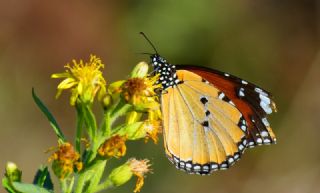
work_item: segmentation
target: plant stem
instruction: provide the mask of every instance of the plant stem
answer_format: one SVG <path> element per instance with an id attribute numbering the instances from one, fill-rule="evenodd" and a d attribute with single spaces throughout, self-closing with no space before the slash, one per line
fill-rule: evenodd
<path id="1" fill-rule="evenodd" d="M 73 176 L 70 181 L 69 186 L 67 189 L 67 192 L 65 193 L 71 193 L 73 188 L 74 182 L 74 176 Z"/>
<path id="2" fill-rule="evenodd" d="M 60 179 L 61 192 L 63 193 L 67 193 L 67 186 L 66 179 Z"/>
<path id="3" fill-rule="evenodd" d="M 107 111 L 104 116 L 104 126 L 102 130 L 103 131 L 102 136 L 108 138 L 110 136 L 111 132 L 111 125 L 110 118 L 111 120 L 110 114 L 112 114 L 108 111 Z"/>
<path id="4" fill-rule="evenodd" d="M 132 105 L 128 104 L 124 104 L 119 108 L 115 109 L 111 115 L 110 120 L 110 124 L 112 125 L 115 120 L 121 116 L 128 112 L 132 109 Z"/>
<path id="5" fill-rule="evenodd" d="M 97 126 L 95 117 L 91 109 L 90 105 L 82 105 L 82 109 L 84 118 L 87 128 L 89 137 L 93 140 L 95 139 L 97 130 Z"/>
<path id="6" fill-rule="evenodd" d="M 82 135 L 83 121 L 83 113 L 81 107 L 76 106 L 77 113 L 77 117 L 76 132 L 76 137 L 75 141 L 76 147 L 76 151 L 80 153 L 78 154 L 81 154 L 81 139 Z"/>
<path id="7" fill-rule="evenodd" d="M 106 167 L 107 160 L 98 160 L 91 166 L 80 173 L 78 174 L 78 178 L 75 190 L 75 193 L 84 193 L 84 187 L 87 186 L 85 193 L 92 193 L 95 188 L 100 181 L 101 178 L 104 171 L 105 165 Z"/>
<path id="8" fill-rule="evenodd" d="M 97 188 L 93 189 L 93 193 L 108 189 L 113 187 L 113 183 L 108 179 L 106 181 L 102 183 L 95 187 Z"/>

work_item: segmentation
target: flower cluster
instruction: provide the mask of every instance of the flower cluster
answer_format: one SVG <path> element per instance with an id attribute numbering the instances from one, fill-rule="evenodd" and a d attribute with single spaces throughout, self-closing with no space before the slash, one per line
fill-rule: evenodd
<path id="1" fill-rule="evenodd" d="M 161 115 L 158 92 L 162 85 L 157 84 L 158 75 L 148 75 L 149 65 L 144 62 L 138 63 L 131 73 L 128 79 L 106 84 L 102 71 L 105 67 L 100 58 L 91 55 L 89 61 L 73 61 L 65 66 L 65 72 L 53 74 L 51 78 L 59 78 L 63 80 L 58 84 L 56 98 L 60 96 L 63 91 L 67 90 L 71 91 L 70 102 L 71 107 L 75 108 L 76 116 L 76 123 L 74 145 L 65 137 L 63 130 L 45 105 L 33 90 L 32 95 L 37 105 L 48 119 L 58 139 L 58 145 L 48 160 L 51 164 L 52 171 L 59 180 L 61 193 L 95 193 L 113 187 L 121 186 L 135 176 L 137 180 L 134 192 L 139 192 L 144 184 L 146 174 L 151 172 L 149 160 L 145 159 L 140 160 L 133 158 L 128 159 L 121 165 L 115 168 L 108 174 L 103 174 L 109 160 L 116 158 L 121 161 L 127 152 L 127 142 L 131 140 L 142 140 L 147 141 L 151 138 L 156 144 L 158 140 L 158 135 L 161 131 Z M 15 164 L 8 163 L 3 185 L 9 193 L 32 192 L 53 192 L 53 186 L 49 172 L 48 167 L 41 167 L 36 174 L 33 185 L 20 182 L 22 173 Z M 97 116 L 95 110 L 100 103 L 102 115 Z M 97 120 L 98 116 L 102 120 Z"/>

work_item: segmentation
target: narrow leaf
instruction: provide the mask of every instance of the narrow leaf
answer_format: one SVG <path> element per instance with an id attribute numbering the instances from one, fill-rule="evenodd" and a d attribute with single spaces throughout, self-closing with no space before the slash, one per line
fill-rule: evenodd
<path id="1" fill-rule="evenodd" d="M 58 124 L 55 119 L 51 113 L 45 105 L 36 94 L 34 90 L 34 88 L 32 88 L 32 95 L 34 100 L 37 105 L 47 118 L 49 120 L 50 124 L 53 128 L 59 140 L 59 142 L 65 142 L 66 140 Z"/>
<path id="2" fill-rule="evenodd" d="M 17 182 L 13 182 L 13 185 L 16 190 L 23 193 L 53 193 L 53 191 L 50 191 L 46 189 L 36 185 L 32 184 L 28 184 Z"/>
<path id="3" fill-rule="evenodd" d="M 49 190 L 53 190 L 53 184 L 51 179 L 50 174 L 47 167 L 41 167 L 37 172 L 34 179 L 33 184 L 37 185 L 41 187 L 43 187 Z"/>

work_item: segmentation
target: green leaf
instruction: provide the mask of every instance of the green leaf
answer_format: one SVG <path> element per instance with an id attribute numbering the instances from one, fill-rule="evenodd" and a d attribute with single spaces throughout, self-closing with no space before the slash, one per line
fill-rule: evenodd
<path id="1" fill-rule="evenodd" d="M 32 184 L 28 184 L 17 182 L 13 182 L 13 187 L 18 191 L 24 193 L 53 193 L 53 191 L 50 191 L 46 189 L 36 185 Z"/>
<path id="2" fill-rule="evenodd" d="M 5 176 L 2 180 L 2 186 L 6 189 L 8 193 L 18 193 L 16 190 L 15 191 L 11 184 L 8 178 L 6 177 Z"/>
<path id="3" fill-rule="evenodd" d="M 48 109 L 36 94 L 34 90 L 34 88 L 32 88 L 32 96 L 34 100 L 37 105 L 47 118 L 49 120 L 50 124 L 53 128 L 59 140 L 59 142 L 63 142 L 62 143 L 66 142 L 66 140 L 58 124 L 55 119 L 51 113 Z"/>
<path id="4" fill-rule="evenodd" d="M 33 184 L 37 185 L 41 187 L 43 187 L 49 190 L 53 190 L 53 184 L 51 180 L 50 174 L 48 170 L 48 167 L 40 167 L 40 168 L 37 172 L 34 179 Z"/>

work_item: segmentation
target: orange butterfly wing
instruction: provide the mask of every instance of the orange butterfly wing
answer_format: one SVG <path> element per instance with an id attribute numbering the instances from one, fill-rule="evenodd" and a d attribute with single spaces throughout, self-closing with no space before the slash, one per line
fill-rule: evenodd
<path id="1" fill-rule="evenodd" d="M 272 112 L 276 112 L 276 107 L 274 102 L 270 93 L 264 90 L 249 82 L 236 77 L 232 75 L 208 68 L 195 66 L 184 65 L 182 66 L 177 66 L 177 68 L 181 67 L 182 68 L 190 71 L 200 76 L 212 84 L 219 89 L 225 94 L 228 99 L 225 100 L 231 100 L 244 116 L 248 126 L 247 136 L 249 147 L 253 147 L 256 145 L 268 144 L 276 142 L 276 138 L 273 132 L 267 119 L 267 114 L 271 114 Z"/>
<path id="2" fill-rule="evenodd" d="M 196 74 L 189 71 L 182 70 L 178 70 L 177 75 L 180 83 L 175 86 L 167 88 L 161 96 L 163 118 L 164 136 L 164 141 L 166 152 L 170 160 L 179 168 L 191 173 L 207 174 L 218 169 L 226 169 L 237 161 L 244 150 L 247 143 L 245 136 L 246 126 L 245 121 L 240 111 L 233 105 L 220 99 L 218 94 L 222 92 L 210 83 L 203 82 L 201 77 Z"/>
<path id="3" fill-rule="evenodd" d="M 164 143 L 167 156 L 177 167 L 190 173 L 207 174 L 218 169 L 226 169 L 237 161 L 246 148 L 258 145 L 275 143 L 276 139 L 274 134 L 267 120 L 267 114 L 270 114 L 276 110 L 275 105 L 269 93 L 246 81 L 240 79 L 236 77 L 219 71 L 197 66 L 177 66 L 169 64 L 164 58 L 157 54 L 150 56 L 155 73 L 159 74 L 158 83 L 161 83 L 163 91 L 161 94 L 161 105 L 163 116 L 163 123 Z"/>

